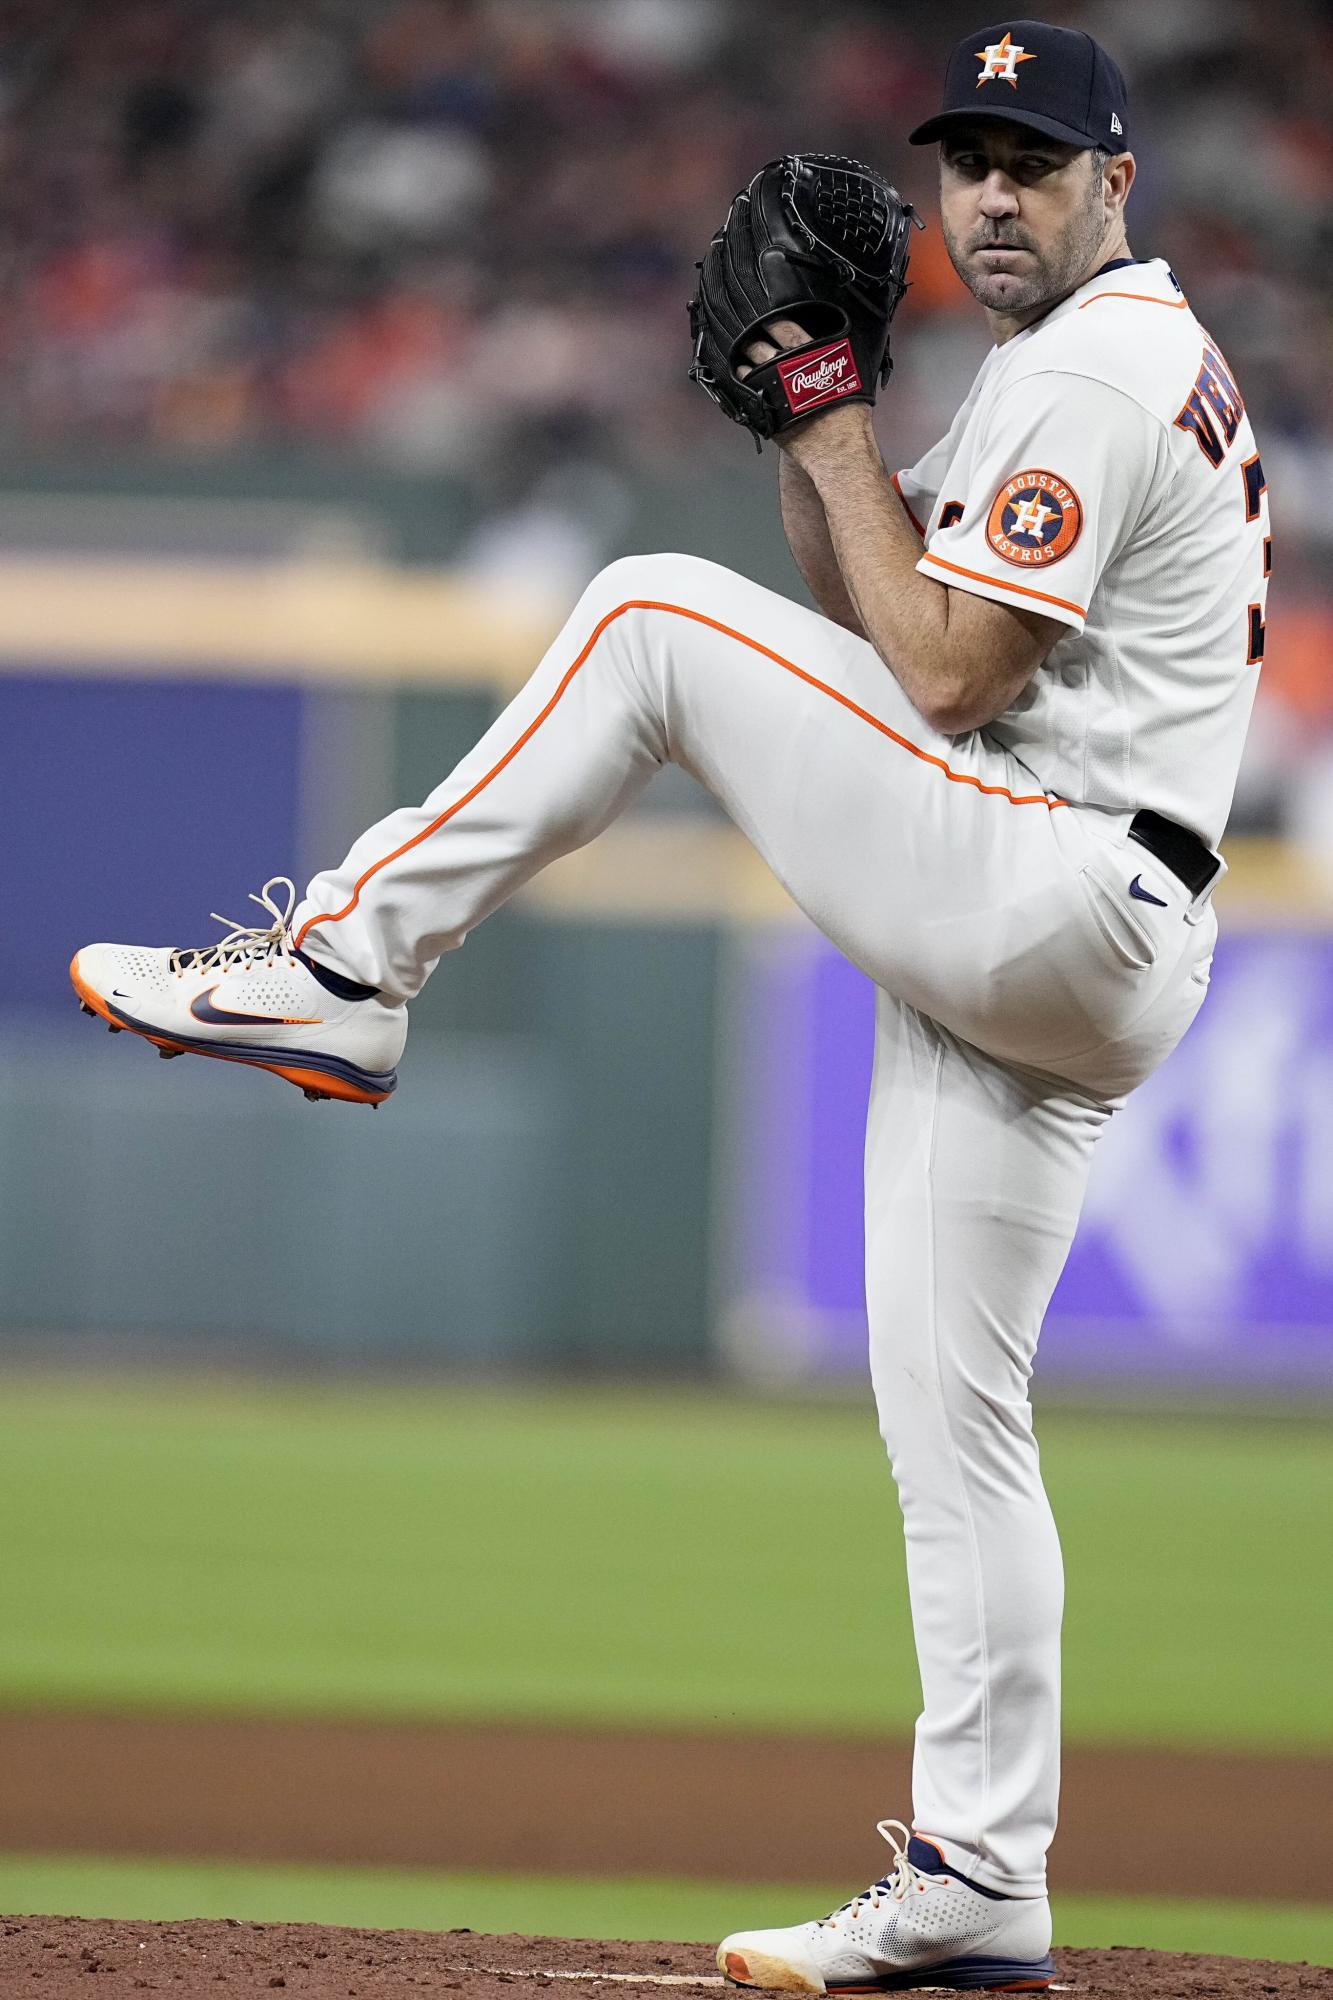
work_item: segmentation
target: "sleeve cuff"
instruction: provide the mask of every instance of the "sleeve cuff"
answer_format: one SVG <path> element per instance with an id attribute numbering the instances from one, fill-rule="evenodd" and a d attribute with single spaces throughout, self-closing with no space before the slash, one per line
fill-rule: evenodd
<path id="1" fill-rule="evenodd" d="M 919 537 L 924 540 L 926 529 L 908 498 L 903 486 L 901 472 L 891 473 L 891 483 L 907 515 L 911 525 Z"/>
<path id="2" fill-rule="evenodd" d="M 1076 632 L 1083 632 L 1088 608 L 1073 600 L 1034 586 L 991 576 L 946 559 L 927 550 L 916 565 L 917 569 L 934 580 L 994 601 L 1027 608 L 1066 625 Z"/>

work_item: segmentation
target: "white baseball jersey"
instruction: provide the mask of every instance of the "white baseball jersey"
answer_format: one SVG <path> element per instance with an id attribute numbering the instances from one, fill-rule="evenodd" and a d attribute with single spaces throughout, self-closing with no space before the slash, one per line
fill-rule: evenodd
<path id="1" fill-rule="evenodd" d="M 988 355 L 946 438 L 894 481 L 925 542 L 920 571 L 950 586 L 1040 612 L 1069 628 L 1019 698 L 985 732 L 1024 762 L 1050 791 L 1072 802 L 1119 812 L 1152 808 L 1217 844 L 1229 810 L 1264 643 L 1264 604 L 1272 551 L 1262 467 L 1240 393 L 1222 354 L 1194 316 L 1164 261 L 1108 265 L 1048 315 Z"/>

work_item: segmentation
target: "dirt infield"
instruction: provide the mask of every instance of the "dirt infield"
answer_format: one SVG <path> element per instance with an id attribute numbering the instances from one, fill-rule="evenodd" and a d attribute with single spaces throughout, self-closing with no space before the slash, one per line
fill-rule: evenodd
<path id="1" fill-rule="evenodd" d="M 164 1991 L 178 1997 L 217 1995 L 219 1986 L 236 1987 L 251 1995 L 282 1988 L 291 1993 L 368 2000 L 427 1989 L 459 1995 L 459 2000 L 518 2000 L 525 1985 L 590 2000 L 613 1994 L 644 2000 L 725 1992 L 707 1946 L 664 1943 L 618 1943 L 489 1936 L 462 1931 L 435 1934 L 226 1922 L 157 1924 L 31 1917 L 0 1922 L 0 1996 L 41 1994 L 44 2000 Z M 1278 2000 L 1328 2000 L 1333 1994 L 1333 1969 L 1127 1949 L 1106 1951 L 1072 1949 L 1058 1954 L 1061 1987 L 1088 2000 L 1229 2000 L 1233 1996 L 1276 1995 Z"/>
<path id="2" fill-rule="evenodd" d="M 149 1855 L 302 1863 L 357 1863 L 521 1873 L 567 1873 L 847 1884 L 848 1892 L 882 1873 L 885 1850 L 873 1831 L 876 1819 L 908 1808 L 911 1746 L 882 1741 L 501 1726 L 488 1727 L 144 1715 L 0 1713 L 0 1851 Z M 1333 1880 L 1333 1758 L 1080 1748 L 1067 1751 L 1061 1825 L 1051 1863 L 1054 1890 L 1188 1896 L 1218 1893 L 1218 1854 L 1243 1853 L 1246 1895 L 1323 1903 Z"/>

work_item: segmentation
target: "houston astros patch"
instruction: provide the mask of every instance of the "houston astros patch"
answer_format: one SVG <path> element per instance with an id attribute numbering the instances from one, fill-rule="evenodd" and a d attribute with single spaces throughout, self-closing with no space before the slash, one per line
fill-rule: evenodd
<path id="1" fill-rule="evenodd" d="M 1067 554 L 1077 542 L 1083 523 L 1083 511 L 1077 495 L 1069 484 L 1045 469 L 1023 470 L 1006 480 L 995 497 L 988 515 L 986 533 L 989 546 L 1006 561 L 1023 567 L 1037 567 L 1053 563 Z"/>

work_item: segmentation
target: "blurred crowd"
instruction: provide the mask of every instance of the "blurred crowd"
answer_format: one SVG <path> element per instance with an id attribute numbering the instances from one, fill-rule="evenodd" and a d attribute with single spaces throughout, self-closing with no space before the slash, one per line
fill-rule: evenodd
<path id="1" fill-rule="evenodd" d="M 403 469 L 471 469 L 507 454 L 537 471 L 575 459 L 612 467 L 731 463 L 746 444 L 684 380 L 691 270 L 734 189 L 768 156 L 798 146 L 851 152 L 884 166 L 929 215 L 936 162 L 903 135 L 937 100 L 945 52 L 985 6 L 800 0 L 0 0 L 0 352 L 6 432 L 29 445 L 128 444 L 199 455 L 330 446 Z M 1333 728 L 1329 584 L 1321 581 L 1333 543 L 1333 15 L 1317 0 L 1292 0 L 1279 31 L 1260 0 L 1163 0 L 1138 8 L 1106 2 L 1041 10 L 1103 38 L 1127 71 L 1139 175 L 1129 222 L 1135 252 L 1167 257 L 1242 381 L 1262 447 L 1278 528 L 1269 761 L 1260 741 L 1247 779 L 1258 805 L 1313 722 Z M 890 457 L 906 462 L 941 434 L 986 345 L 978 314 L 950 271 L 936 227 L 914 243 L 913 286 L 894 335 L 897 370 L 881 419 Z"/>

